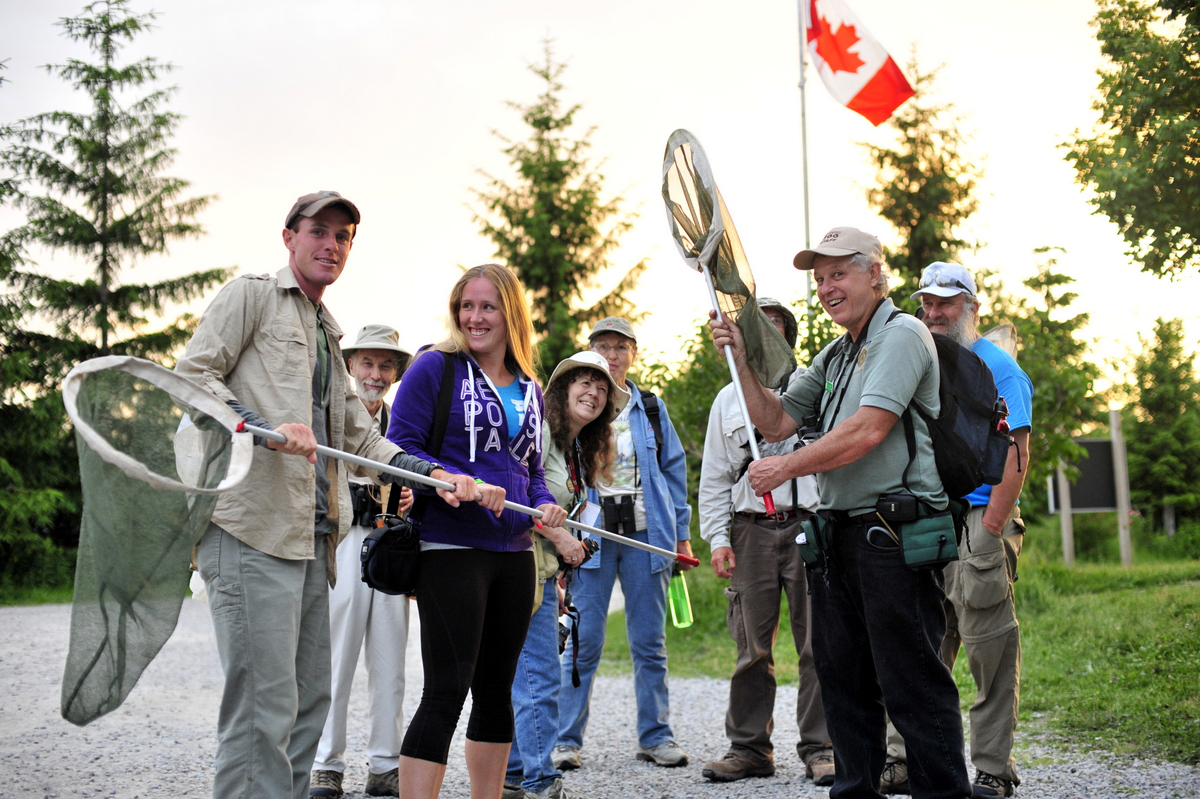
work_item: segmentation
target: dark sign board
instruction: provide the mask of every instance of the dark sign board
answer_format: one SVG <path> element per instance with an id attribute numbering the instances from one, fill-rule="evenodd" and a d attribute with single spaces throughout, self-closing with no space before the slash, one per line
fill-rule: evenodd
<path id="1" fill-rule="evenodd" d="M 1081 473 L 1070 489 L 1070 499 L 1073 513 L 1112 511 L 1117 509 L 1116 485 L 1114 476 L 1112 440 L 1108 439 L 1074 439 L 1088 454 L 1076 464 Z M 1060 507 L 1057 480 L 1052 476 L 1049 480 L 1049 504 L 1051 513 L 1057 513 Z"/>

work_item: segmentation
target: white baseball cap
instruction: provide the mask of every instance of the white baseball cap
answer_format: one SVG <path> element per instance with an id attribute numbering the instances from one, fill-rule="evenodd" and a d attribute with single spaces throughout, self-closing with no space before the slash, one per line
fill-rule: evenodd
<path id="1" fill-rule="evenodd" d="M 912 294 L 911 299 L 923 294 L 928 294 L 944 298 L 952 297 L 958 294 L 967 294 L 973 297 L 977 294 L 976 283 L 968 270 L 962 265 L 945 262 L 933 262 L 923 270 L 917 291 Z"/>

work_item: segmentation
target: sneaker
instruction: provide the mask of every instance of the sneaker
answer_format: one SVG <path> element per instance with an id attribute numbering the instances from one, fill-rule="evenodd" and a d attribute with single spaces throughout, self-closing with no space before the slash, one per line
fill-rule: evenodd
<path id="1" fill-rule="evenodd" d="M 556 778 L 543 792 L 537 793 L 525 793 L 524 799 L 590 799 L 563 786 L 562 778 Z"/>
<path id="2" fill-rule="evenodd" d="M 365 795 L 370 796 L 387 796 L 398 797 L 398 769 L 393 769 L 387 772 L 380 774 L 369 773 L 365 786 Z"/>
<path id="3" fill-rule="evenodd" d="M 315 770 L 311 773 L 310 786 L 310 797 L 326 799 L 334 799 L 343 795 L 342 784 L 343 776 L 341 772 L 329 770 Z"/>
<path id="4" fill-rule="evenodd" d="M 515 784 L 505 781 L 502 790 L 501 799 L 525 799 L 526 793 L 520 784 Z"/>
<path id="5" fill-rule="evenodd" d="M 1014 792 L 1014 782 L 993 776 L 985 772 L 977 771 L 972 788 L 972 799 L 997 799 L 1001 797 L 1012 797 Z"/>
<path id="6" fill-rule="evenodd" d="M 772 759 L 759 756 L 746 750 L 730 749 L 721 759 L 707 763 L 702 770 L 702 777 L 715 782 L 731 782 L 750 777 L 769 777 L 774 775 L 775 769 Z"/>
<path id="7" fill-rule="evenodd" d="M 806 764 L 806 776 L 817 786 L 831 786 L 835 781 L 835 765 L 833 753 L 829 749 L 813 755 Z"/>
<path id="8" fill-rule="evenodd" d="M 553 766 L 560 771 L 567 771 L 581 768 L 580 749 L 569 745 L 562 744 L 554 746 L 551 755 Z"/>
<path id="9" fill-rule="evenodd" d="M 882 775 L 880 791 L 885 794 L 909 794 L 910 790 L 906 762 L 894 760 L 886 762 Z"/>
<path id="10" fill-rule="evenodd" d="M 688 756 L 675 741 L 667 741 L 651 748 L 639 748 L 635 758 L 639 760 L 648 761 L 664 767 L 677 767 L 686 766 L 688 762 Z"/>

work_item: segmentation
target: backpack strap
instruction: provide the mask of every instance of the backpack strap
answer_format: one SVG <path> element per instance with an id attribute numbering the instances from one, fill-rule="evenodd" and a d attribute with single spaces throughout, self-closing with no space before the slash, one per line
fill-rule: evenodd
<path id="1" fill-rule="evenodd" d="M 443 445 L 448 426 L 450 412 L 454 391 L 455 374 L 453 356 L 443 351 L 443 365 L 433 423 L 427 453 L 432 457 L 437 458 Z M 419 495 L 414 498 L 414 502 L 409 514 L 409 518 L 419 523 L 423 518 L 428 497 Z M 398 503 L 400 491 L 392 491 L 389 496 L 389 513 L 395 513 L 392 498 Z"/>
<path id="2" fill-rule="evenodd" d="M 662 430 L 661 413 L 658 397 L 654 392 L 639 387 L 640 392 L 645 412 L 654 432 L 656 443 L 657 457 L 661 468 L 661 462 L 664 439 Z"/>

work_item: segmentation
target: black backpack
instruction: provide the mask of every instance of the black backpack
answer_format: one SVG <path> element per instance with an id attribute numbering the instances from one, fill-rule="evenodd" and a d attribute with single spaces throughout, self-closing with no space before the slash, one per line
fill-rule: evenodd
<path id="1" fill-rule="evenodd" d="M 1015 442 L 1008 432 L 1006 403 L 998 394 L 991 371 L 981 357 L 944 334 L 932 333 L 938 359 L 940 382 L 939 390 L 940 410 L 938 418 L 932 418 L 913 403 L 903 413 L 909 460 L 902 479 L 907 489 L 907 474 L 916 456 L 916 441 L 911 412 L 915 408 L 925 421 L 931 436 L 937 469 L 947 495 L 951 499 L 961 499 L 983 484 L 996 485 L 1003 479 L 1008 450 Z M 897 310 L 889 318 L 889 322 L 904 311 Z"/>

